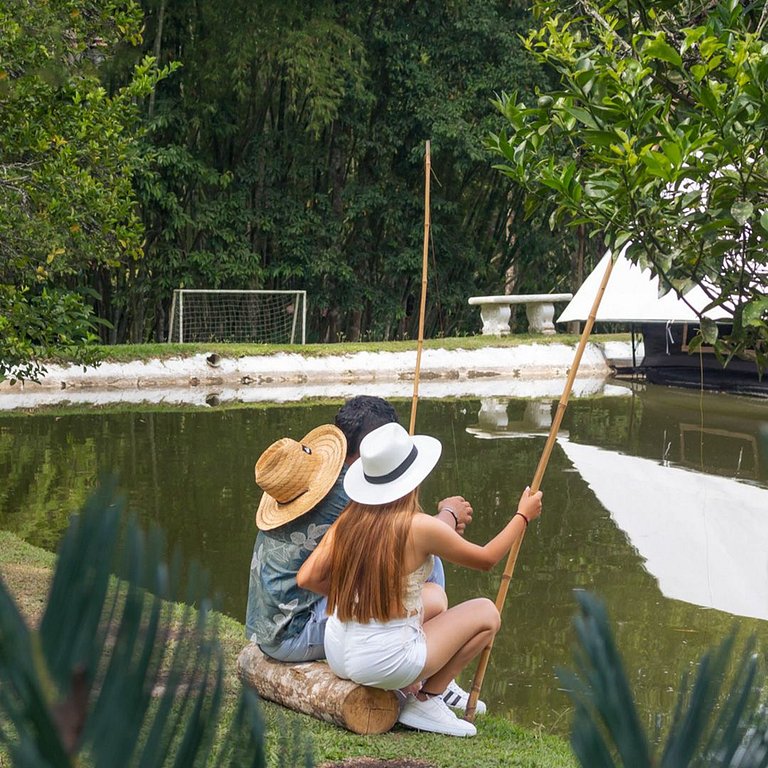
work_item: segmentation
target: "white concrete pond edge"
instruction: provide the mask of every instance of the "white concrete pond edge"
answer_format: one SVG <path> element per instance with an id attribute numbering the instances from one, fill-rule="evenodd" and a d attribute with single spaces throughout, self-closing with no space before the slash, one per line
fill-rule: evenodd
<path id="1" fill-rule="evenodd" d="M 288 402 L 311 398 L 346 398 L 356 394 L 373 394 L 385 397 L 412 397 L 416 352 L 403 352 L 363 352 L 333 356 L 307 356 L 291 353 L 234 358 L 208 354 L 124 363 L 106 363 L 88 369 L 72 366 L 50 366 L 41 382 L 0 382 L 0 411 L 72 404 L 96 405 L 119 404 L 217 405 L 226 402 Z M 560 397 L 577 346 L 557 343 L 535 344 L 466 350 L 426 349 L 422 353 L 419 395 L 425 398 L 466 397 Z M 632 354 L 629 342 L 588 343 L 582 358 L 572 395 L 625 394 L 626 388 L 610 384 L 611 364 L 626 364 Z"/>

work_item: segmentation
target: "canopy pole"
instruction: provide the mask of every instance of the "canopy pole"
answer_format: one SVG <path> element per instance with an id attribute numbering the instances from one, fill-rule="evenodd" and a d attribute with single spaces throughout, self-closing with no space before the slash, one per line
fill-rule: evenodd
<path id="1" fill-rule="evenodd" d="M 611 258 L 606 269 L 581 336 L 549 434 L 532 482 L 530 486 L 530 494 L 538 491 L 556 439 L 584 350 L 592 330 L 597 312 L 608 282 L 613 265 L 613 259 Z M 465 713 L 465 719 L 473 722 L 477 703 L 493 645 L 492 640 L 481 654 L 473 682 Z M 502 613 L 509 585 L 524 536 L 524 530 L 510 550 L 499 588 L 495 604 L 500 614 Z"/>
<path id="2" fill-rule="evenodd" d="M 424 212 L 423 256 L 422 269 L 421 294 L 419 317 L 416 363 L 415 367 L 414 382 L 410 420 L 409 433 L 413 436 L 415 428 L 422 350 L 423 346 L 427 288 L 428 262 L 428 250 L 430 226 L 430 186 L 431 170 L 430 141 L 427 139 L 425 151 L 425 179 Z"/>

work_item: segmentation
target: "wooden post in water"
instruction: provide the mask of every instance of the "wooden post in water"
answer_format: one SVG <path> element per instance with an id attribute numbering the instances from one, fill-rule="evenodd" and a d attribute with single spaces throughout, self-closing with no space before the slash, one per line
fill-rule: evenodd
<path id="1" fill-rule="evenodd" d="M 430 215 L 430 186 L 431 168 L 430 141 L 427 140 L 425 150 L 425 180 L 424 213 L 423 256 L 422 269 L 421 294 L 419 317 L 416 364 L 415 366 L 414 384 L 410 419 L 409 432 L 412 436 L 415 431 L 416 413 L 417 409 L 421 359 L 423 345 L 427 288 L 429 234 L 431 222 Z"/>
<path id="2" fill-rule="evenodd" d="M 530 493 L 535 493 L 539 490 L 563 417 L 583 353 L 592 330 L 597 312 L 608 282 L 613 266 L 613 259 L 610 259 L 595 298 L 580 339 L 550 431 L 530 488 Z M 465 713 L 465 718 L 471 722 L 474 720 L 476 706 L 493 645 L 493 640 L 481 653 Z M 500 614 L 503 609 L 509 585 L 524 536 L 524 531 L 510 550 L 499 588 L 495 604 Z"/>

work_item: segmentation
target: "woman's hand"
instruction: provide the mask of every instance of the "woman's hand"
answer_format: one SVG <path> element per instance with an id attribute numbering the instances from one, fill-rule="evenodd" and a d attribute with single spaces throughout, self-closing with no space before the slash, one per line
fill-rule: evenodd
<path id="1" fill-rule="evenodd" d="M 534 520 L 540 516 L 542 508 L 542 498 L 543 494 L 540 490 L 532 494 L 528 486 L 523 492 L 519 501 L 517 510 L 530 522 Z"/>

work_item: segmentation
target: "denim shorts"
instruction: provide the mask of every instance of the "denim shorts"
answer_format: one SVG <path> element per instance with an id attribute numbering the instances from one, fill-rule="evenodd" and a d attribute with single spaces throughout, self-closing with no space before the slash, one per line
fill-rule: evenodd
<path id="1" fill-rule="evenodd" d="M 311 615 L 299 635 L 283 639 L 280 643 L 269 645 L 258 645 L 264 654 L 279 661 L 293 663 L 316 660 L 325 658 L 324 645 L 324 638 L 327 618 L 326 607 L 328 598 L 324 597 L 312 607 Z"/>
<path id="2" fill-rule="evenodd" d="M 420 614 L 382 622 L 372 621 L 365 623 L 339 621 L 335 615 L 328 619 L 325 636 L 325 651 L 329 666 L 337 676 L 360 684 L 388 690 L 395 690 L 405 687 L 418 679 L 426 664 L 427 648 Z"/>

